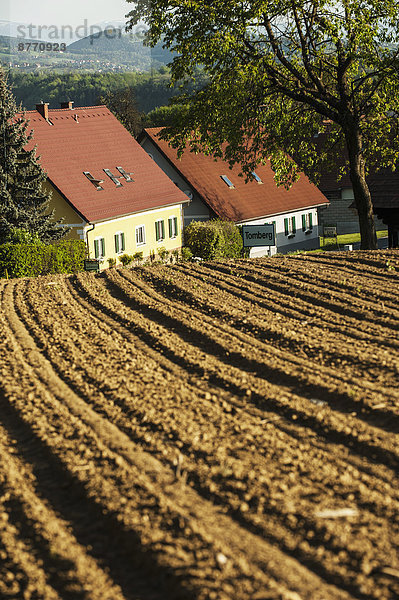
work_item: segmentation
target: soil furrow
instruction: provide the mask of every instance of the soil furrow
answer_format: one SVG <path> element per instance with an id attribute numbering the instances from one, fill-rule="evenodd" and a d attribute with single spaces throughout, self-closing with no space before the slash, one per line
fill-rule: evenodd
<path id="1" fill-rule="evenodd" d="M 342 332 L 348 337 L 352 338 L 355 345 L 359 339 L 364 346 L 364 341 L 378 348 L 382 337 L 386 345 L 395 349 L 399 348 L 399 341 L 392 336 L 391 332 L 381 332 L 375 327 L 370 325 L 362 329 L 356 328 L 358 323 L 353 323 L 351 319 L 342 314 L 339 319 L 335 314 L 316 306 L 311 302 L 305 303 L 293 295 L 290 289 L 278 288 L 266 293 L 264 287 L 248 282 L 247 286 L 241 277 L 233 277 L 224 272 L 221 280 L 221 275 L 217 275 L 205 267 L 196 266 L 195 270 L 178 265 L 174 268 L 180 273 L 187 273 L 191 279 L 196 279 L 200 282 L 209 281 L 208 289 L 213 292 L 217 289 L 232 296 L 231 302 L 234 306 L 235 300 L 247 302 L 249 306 L 247 318 L 253 315 L 255 320 L 262 317 L 262 313 L 265 309 L 271 315 L 278 319 L 290 317 L 299 321 L 299 326 L 303 329 L 307 324 L 321 328 L 320 337 L 326 329 L 333 334 Z M 206 289 L 203 293 L 206 297 Z"/>
<path id="2" fill-rule="evenodd" d="M 364 325 L 364 322 L 368 323 L 374 327 L 377 326 L 388 335 L 390 329 L 399 330 L 399 325 L 397 320 L 386 315 L 386 311 L 379 307 L 377 311 L 372 311 L 367 303 L 359 302 L 359 306 L 353 303 L 353 296 L 348 298 L 352 300 L 346 303 L 340 302 L 342 295 L 337 293 L 332 293 L 330 289 L 326 289 L 316 283 L 305 286 L 302 282 L 297 282 L 287 274 L 284 280 L 280 277 L 276 280 L 271 280 L 270 277 L 262 276 L 262 271 L 254 275 L 253 269 L 246 269 L 245 264 L 240 265 L 242 272 L 242 277 L 246 280 L 264 286 L 267 290 L 278 291 L 284 291 L 290 294 L 300 301 L 322 310 L 327 310 L 332 315 L 344 316 Z M 205 263 L 205 267 L 227 274 L 232 273 L 232 267 L 218 264 L 216 266 L 212 263 Z"/>
<path id="3" fill-rule="evenodd" d="M 40 373 L 52 395 L 53 404 L 57 393 L 52 389 L 56 378 L 58 393 L 62 392 L 63 401 L 79 419 L 95 432 L 97 445 L 104 439 L 113 452 L 118 451 L 118 456 L 131 468 L 135 465 L 135 477 L 152 492 L 154 484 L 148 483 L 148 477 L 152 478 L 156 474 L 157 487 L 167 488 L 168 500 L 159 489 L 156 495 L 158 501 L 157 511 L 159 528 L 160 513 L 164 502 L 169 509 L 172 499 L 181 505 L 180 516 L 172 517 L 172 523 L 175 518 L 181 519 L 183 530 L 190 530 L 190 542 L 196 537 L 200 540 L 205 538 L 212 551 L 212 561 L 207 557 L 214 570 L 216 549 L 220 547 L 230 566 L 220 576 L 226 580 L 223 589 L 232 591 L 232 581 L 236 587 L 237 597 L 251 592 L 258 593 L 265 585 L 275 590 L 276 597 L 288 597 L 288 590 L 264 575 L 261 565 L 267 563 L 270 574 L 276 566 L 276 548 L 268 550 L 268 546 L 259 539 L 239 528 L 217 511 L 213 511 L 210 504 L 191 498 L 192 492 L 188 489 L 181 490 L 181 483 L 175 484 L 169 479 L 171 474 L 162 469 L 157 461 L 151 460 L 138 449 L 130 450 L 131 443 L 119 430 L 90 411 L 87 406 L 69 389 L 64 388 L 65 384 L 55 376 L 54 372 L 49 370 L 49 364 L 32 345 L 32 339 L 23 331 L 23 326 L 12 317 L 12 325 L 15 336 L 23 341 L 24 352 L 30 355 L 30 364 L 41 367 Z M 317 589 L 313 575 L 291 561 L 290 572 L 284 577 L 289 580 L 295 580 L 296 586 L 300 580 L 302 588 Z M 198 590 L 198 574 L 194 573 L 190 582 L 201 599 L 214 585 L 203 576 Z M 332 588 L 329 592 L 332 597 L 345 597 L 344 593 Z M 216 533 L 219 535 L 215 548 L 212 548 Z M 146 463 L 146 476 L 143 475 L 143 459 Z M 236 545 L 235 540 L 239 540 L 244 553 Z M 225 592 L 218 594 L 218 598 L 228 597 Z M 286 565 L 291 559 L 285 556 L 283 561 Z M 277 569 L 278 577 L 285 575 Z M 58 449 L 61 440 L 57 434 Z M 247 563 L 251 558 L 251 568 Z M 202 573 L 206 570 L 202 564 Z M 201 550 L 206 553 L 206 546 Z M 106 487 L 105 480 L 101 486 Z M 299 569 L 300 577 L 296 575 Z"/>
<path id="4" fill-rule="evenodd" d="M 189 460 L 188 462 L 186 458 L 185 458 L 184 462 L 184 466 L 185 472 L 189 472 L 190 478 L 192 477 L 192 470 L 190 470 Z M 252 518 L 252 523 L 256 525 L 258 528 L 262 525 L 259 523 L 260 519 L 258 516 L 257 518 L 253 519 Z M 120 419 L 113 414 L 108 415 L 115 421 L 115 418 L 118 418 L 118 424 L 120 423 Z M 302 560 L 307 562 L 310 563 L 310 557 L 303 556 Z M 235 505 L 238 509 L 240 505 L 245 498 L 242 498 L 242 500 L 239 500 L 239 504 L 237 505 L 236 506 L 233 502 L 233 507 L 235 507 Z M 300 550 L 296 549 L 295 552 L 296 555 L 301 554 Z M 110 400 L 114 400 L 112 401 L 115 402 L 115 397 L 110 396 Z M 270 528 L 269 526 L 269 531 L 264 533 L 269 535 L 269 539 L 270 537 Z M 248 521 L 249 519 L 249 525 L 251 525 L 251 518 L 246 517 Z M 295 545 L 294 539 L 290 544 L 294 544 L 292 547 L 295 547 Z M 274 541 L 279 538 L 277 538 L 275 534 L 274 537 Z M 131 417 L 131 412 L 129 412 L 129 420 Z M 334 577 L 335 577 L 336 580 L 338 574 L 336 573 Z M 184 447 L 181 450 L 183 453 L 185 449 Z M 288 552 L 290 549 L 288 545 L 287 550 Z M 285 532 L 285 537 L 287 536 L 287 532 Z M 353 553 L 352 556 L 352 561 L 354 558 Z M 319 570 L 321 570 L 320 565 L 319 563 Z M 216 494 L 216 490 L 214 490 L 215 495 Z M 235 465 L 231 465 L 229 466 L 233 466 Z M 276 526 L 274 529 L 276 530 Z M 126 425 L 123 426 L 126 427 Z"/>
<path id="5" fill-rule="evenodd" d="M 97 287 L 97 291 L 94 292 L 95 296 L 98 296 L 100 294 L 101 296 L 101 293 L 99 289 Z M 104 299 L 103 300 L 104 302 Z"/>
<path id="6" fill-rule="evenodd" d="M 398 571 L 399 524 L 398 447 L 398 370 L 395 271 L 398 255 L 388 252 L 352 255 L 331 255 L 331 286 L 325 257 L 305 259 L 300 256 L 173 266 L 154 265 L 131 271 L 113 269 L 101 275 L 55 276 L 33 280 L 0 282 L 2 313 L 0 317 L 0 399 L 1 405 L 0 450 L 8 459 L 5 467 L 0 464 L 0 503 L 8 518 L 1 530 L 7 542 L 0 547 L 5 564 L 0 571 L 10 578 L 4 588 L 12 593 L 13 577 L 26 597 L 57 598 L 92 598 L 93 581 L 97 596 L 138 600 L 193 598 L 200 600 L 323 599 L 391 600 L 399 595 Z M 19 558 L 11 552 L 12 540 L 20 550 Z M 349 341 L 357 334 L 356 347 Z"/>
<path id="7" fill-rule="evenodd" d="M 272 342 L 274 348 L 280 348 L 312 359 L 317 358 L 317 362 L 329 365 L 339 363 L 341 369 L 354 372 L 358 369 L 360 374 L 370 375 L 370 370 L 378 368 L 378 375 L 386 384 L 397 385 L 399 376 L 397 361 L 383 350 L 381 352 L 381 337 L 374 348 L 369 349 L 369 340 L 347 349 L 342 346 L 348 337 L 337 326 L 333 334 L 328 333 L 312 321 L 311 325 L 302 318 L 288 323 L 287 314 L 282 325 L 269 310 L 256 311 L 246 303 L 234 304 L 229 294 L 219 293 L 216 300 L 212 298 L 204 286 L 204 297 L 196 296 L 191 290 L 193 282 L 189 279 L 183 282 L 181 277 L 175 280 L 168 267 L 158 272 L 154 269 L 141 271 L 142 276 L 158 292 L 169 299 L 173 298 L 175 304 L 184 303 L 191 313 L 193 307 L 208 317 L 216 317 L 223 325 L 245 334 L 252 335 L 255 339 L 268 345 Z M 140 282 L 133 276 L 129 276 L 124 271 L 123 274 L 133 285 L 140 286 Z M 298 325 L 302 328 L 302 332 L 298 332 Z"/>

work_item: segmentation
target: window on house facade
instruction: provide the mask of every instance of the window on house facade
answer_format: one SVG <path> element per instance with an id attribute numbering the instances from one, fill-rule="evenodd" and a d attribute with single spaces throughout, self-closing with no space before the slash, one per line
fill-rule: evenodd
<path id="1" fill-rule="evenodd" d="M 145 226 L 143 225 L 139 225 L 141 226 L 137 226 L 135 230 L 136 240 L 136 245 L 138 246 L 143 245 L 146 243 L 145 238 Z"/>
<path id="2" fill-rule="evenodd" d="M 312 231 L 313 225 L 313 215 L 312 213 L 302 214 L 302 229 L 305 233 L 309 233 Z"/>
<path id="3" fill-rule="evenodd" d="M 230 189 L 234 189 L 235 186 L 234 185 L 229 178 L 225 175 L 220 175 L 221 179 L 227 184 Z"/>
<path id="4" fill-rule="evenodd" d="M 94 249 L 95 257 L 96 259 L 100 259 L 104 257 L 105 255 L 105 240 L 103 237 L 99 237 L 94 239 Z"/>
<path id="5" fill-rule="evenodd" d="M 177 217 L 172 217 L 168 219 L 169 234 L 169 238 L 176 238 L 178 234 Z"/>
<path id="6" fill-rule="evenodd" d="M 155 222 L 156 242 L 163 241 L 165 237 L 165 231 L 164 222 L 163 220 L 159 220 Z"/>
<path id="7" fill-rule="evenodd" d="M 94 186 L 97 190 L 103 190 L 103 188 L 101 186 L 104 180 L 96 179 L 92 176 L 90 172 L 85 171 L 83 173 L 87 178 Z"/>
<path id="8" fill-rule="evenodd" d="M 124 232 L 118 232 L 114 235 L 115 245 L 115 251 L 116 253 L 120 253 L 124 251 L 125 249 L 125 236 Z"/>
<path id="9" fill-rule="evenodd" d="M 284 218 L 284 227 L 285 235 L 289 237 L 293 237 L 295 235 L 296 231 L 296 218 L 297 217 L 293 216 L 288 218 Z"/>

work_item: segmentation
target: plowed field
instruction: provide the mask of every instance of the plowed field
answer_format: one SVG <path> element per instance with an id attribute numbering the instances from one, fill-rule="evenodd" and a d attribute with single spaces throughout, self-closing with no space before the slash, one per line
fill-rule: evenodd
<path id="1" fill-rule="evenodd" d="M 51 276 L 35 280 L 1 280 L 0 349 L 0 598 L 66 600 L 366 600 L 399 598 L 399 377 L 399 252 L 383 251 L 298 256 L 199 264 L 155 265 L 133 269 L 110 269 L 100 275 Z"/>

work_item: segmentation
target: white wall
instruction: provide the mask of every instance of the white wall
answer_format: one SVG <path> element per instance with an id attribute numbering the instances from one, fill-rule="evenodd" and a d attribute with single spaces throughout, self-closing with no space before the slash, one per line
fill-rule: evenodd
<path id="1" fill-rule="evenodd" d="M 251 248 L 250 255 L 252 257 L 268 255 L 272 255 L 278 252 L 284 253 L 301 249 L 310 249 L 319 247 L 319 231 L 317 215 L 317 208 L 311 208 L 298 211 L 289 212 L 284 214 L 261 218 L 243 222 L 239 224 L 255 225 L 275 222 L 276 246 L 268 246 Z M 285 235 L 284 219 L 295 216 L 296 222 L 296 233 L 291 238 Z M 312 213 L 312 231 L 306 234 L 302 229 L 302 215 Z"/>
<path id="2" fill-rule="evenodd" d="M 279 252 L 285 253 L 299 249 L 311 249 L 319 247 L 319 233 L 317 213 L 317 209 L 313 208 L 297 211 L 289 212 L 285 214 L 273 216 L 273 215 L 239 223 L 240 224 L 262 224 L 276 221 L 276 246 L 270 247 L 255 247 L 251 249 L 250 257 L 269 255 Z M 151 155 L 157 164 L 180 189 L 187 194 L 192 194 L 192 200 L 190 204 L 183 207 L 185 225 L 189 224 L 192 220 L 207 220 L 212 217 L 209 209 L 188 185 L 185 181 L 163 156 L 152 142 L 152 141 L 145 137 L 141 144 L 145 151 Z M 296 232 L 294 236 L 289 238 L 285 235 L 284 226 L 284 218 L 296 217 Z M 312 212 L 312 217 L 313 227 L 311 232 L 306 234 L 302 230 L 302 214 L 307 214 Z"/>

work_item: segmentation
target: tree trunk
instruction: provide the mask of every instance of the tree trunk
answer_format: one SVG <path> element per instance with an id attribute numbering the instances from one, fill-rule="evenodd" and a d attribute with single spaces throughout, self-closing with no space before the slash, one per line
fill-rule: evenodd
<path id="1" fill-rule="evenodd" d="M 373 209 L 370 192 L 366 181 L 363 155 L 362 150 L 362 141 L 361 134 L 358 127 L 354 127 L 347 131 L 345 135 L 350 167 L 350 177 L 354 194 L 355 204 L 358 214 L 361 238 L 361 249 L 369 249 L 373 250 L 377 249 L 377 242 L 374 219 Z"/>

